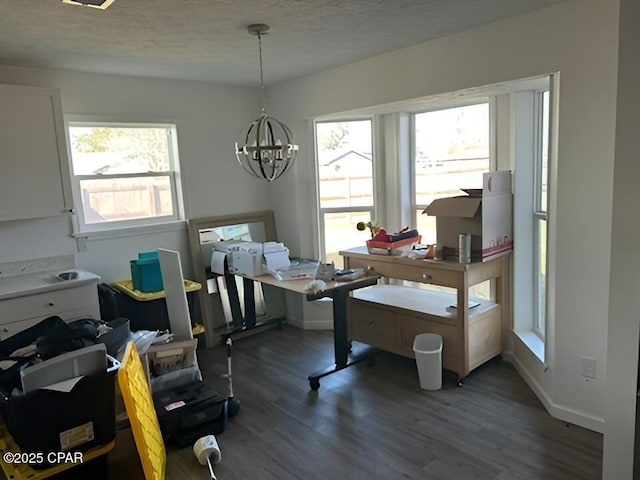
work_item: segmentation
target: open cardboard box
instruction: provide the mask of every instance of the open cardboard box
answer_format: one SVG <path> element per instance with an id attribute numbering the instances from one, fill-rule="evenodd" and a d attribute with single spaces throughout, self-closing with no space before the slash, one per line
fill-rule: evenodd
<path id="1" fill-rule="evenodd" d="M 148 382 L 152 392 L 158 391 L 171 386 L 171 382 L 178 381 L 178 382 L 189 383 L 189 381 L 202 380 L 197 361 L 196 351 L 197 345 L 197 339 L 187 340 L 155 345 L 150 346 L 146 352 L 140 355 L 142 365 Z M 182 367 L 180 371 L 184 373 L 184 379 L 179 379 L 180 373 L 177 371 L 164 375 L 158 376 L 154 376 L 155 364 L 164 360 L 180 356 L 182 361 Z M 118 387 L 116 385 L 116 416 L 119 421 L 126 418 L 126 414 L 121 394 Z"/>
<path id="2" fill-rule="evenodd" d="M 193 339 L 151 346 L 142 356 L 142 361 L 146 376 L 153 392 L 169 388 L 175 384 L 183 384 L 202 379 L 198 366 L 196 354 L 197 343 L 197 339 Z M 180 357 L 180 367 L 168 373 L 161 372 L 159 366 L 176 357 Z"/>
<path id="3" fill-rule="evenodd" d="M 483 188 L 479 190 L 467 190 L 467 195 L 437 199 L 427 206 L 423 212 L 436 218 L 437 244 L 442 246 L 445 259 L 458 259 L 458 234 L 463 233 L 471 233 L 471 254 L 472 260 L 485 261 L 513 248 L 513 233 L 511 179 L 511 171 L 494 171 L 483 174 Z"/>

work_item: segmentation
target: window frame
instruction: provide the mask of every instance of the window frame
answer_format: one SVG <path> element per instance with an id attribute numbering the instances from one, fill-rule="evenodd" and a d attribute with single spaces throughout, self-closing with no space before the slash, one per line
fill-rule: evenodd
<path id="1" fill-rule="evenodd" d="M 377 204 L 376 200 L 378 192 L 377 177 L 377 124 L 374 116 L 360 116 L 350 117 L 335 117 L 324 119 L 314 119 L 312 123 L 312 134 L 314 150 L 314 168 L 315 186 L 316 190 L 315 195 L 316 199 L 317 223 L 318 257 L 325 259 L 327 254 L 325 240 L 325 215 L 339 213 L 352 213 L 369 212 L 371 220 L 375 222 L 377 209 Z M 336 123 L 361 122 L 359 121 L 369 121 L 371 133 L 372 177 L 372 205 L 347 206 L 343 207 L 322 207 L 320 196 L 320 183 L 318 137 L 317 125 L 321 124 Z"/>
<path id="2" fill-rule="evenodd" d="M 185 218 L 184 200 L 182 191 L 178 144 L 177 123 L 172 121 L 126 120 L 106 119 L 96 116 L 66 116 L 65 121 L 65 129 L 67 136 L 67 146 L 69 154 L 69 169 L 74 205 L 74 236 L 80 236 L 106 232 L 154 227 L 184 222 Z M 124 128 L 160 128 L 165 129 L 168 136 L 169 171 L 153 172 L 153 171 L 133 173 L 86 175 L 76 175 L 74 170 L 70 130 L 74 127 Z M 96 180 L 138 178 L 145 177 L 165 177 L 169 178 L 173 214 L 133 219 L 87 223 L 85 219 L 85 215 L 81 184 L 82 180 Z"/>
<path id="3" fill-rule="evenodd" d="M 533 291 L 533 331 L 541 340 L 545 341 L 547 326 L 547 319 L 548 311 L 546 299 L 546 292 L 548 292 L 548 280 L 549 262 L 548 258 L 549 224 L 548 214 L 550 183 L 549 163 L 551 156 L 551 88 L 534 90 L 534 173 L 532 227 L 532 257 L 534 278 L 532 283 Z M 547 159 L 546 194 L 546 209 L 542 209 L 543 189 L 543 158 L 546 153 Z M 544 266 L 540 262 L 542 245 L 540 241 L 541 231 L 541 221 L 546 224 L 546 234 L 543 240 L 546 261 Z M 544 115 L 547 115 L 546 152 L 544 148 Z M 540 281 L 541 272 L 544 267 L 545 273 L 544 285 L 541 289 Z M 544 96 L 546 92 L 547 98 L 547 109 L 544 108 Z"/>

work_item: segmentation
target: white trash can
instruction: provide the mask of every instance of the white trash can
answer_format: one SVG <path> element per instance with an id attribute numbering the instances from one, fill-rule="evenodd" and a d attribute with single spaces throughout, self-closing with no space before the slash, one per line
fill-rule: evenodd
<path id="1" fill-rule="evenodd" d="M 420 384 L 420 388 L 427 390 L 440 390 L 442 383 L 442 353 L 443 343 L 441 335 L 425 333 L 417 335 L 414 340 L 413 349 L 415 354 Z"/>

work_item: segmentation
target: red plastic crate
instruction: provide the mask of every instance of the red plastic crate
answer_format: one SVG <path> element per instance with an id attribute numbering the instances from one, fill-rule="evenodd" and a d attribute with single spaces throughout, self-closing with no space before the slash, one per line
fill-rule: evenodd
<path id="1" fill-rule="evenodd" d="M 419 236 L 404 239 L 393 242 L 386 242 L 370 240 L 366 241 L 366 243 L 369 253 L 377 253 L 373 250 L 379 249 L 381 250 L 385 250 L 388 252 L 406 246 L 421 242 L 421 235 L 417 235 Z"/>

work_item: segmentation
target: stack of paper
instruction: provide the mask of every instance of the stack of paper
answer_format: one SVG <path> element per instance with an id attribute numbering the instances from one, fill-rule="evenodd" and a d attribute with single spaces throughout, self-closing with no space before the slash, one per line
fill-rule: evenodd
<path id="1" fill-rule="evenodd" d="M 280 269 L 288 268 L 290 264 L 289 251 L 284 245 L 283 243 L 277 242 L 267 242 L 263 244 L 263 254 L 267 270 L 270 271 L 276 271 Z"/>

